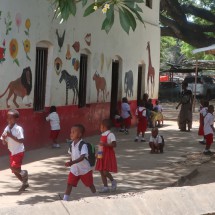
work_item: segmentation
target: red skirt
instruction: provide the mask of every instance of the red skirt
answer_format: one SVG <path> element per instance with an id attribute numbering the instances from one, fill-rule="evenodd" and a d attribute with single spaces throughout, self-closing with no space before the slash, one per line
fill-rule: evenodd
<path id="1" fill-rule="evenodd" d="M 114 149 L 111 147 L 103 147 L 103 157 L 101 158 L 97 158 L 95 169 L 96 170 L 101 171 L 105 171 L 117 173 L 117 165 Z"/>
<path id="2" fill-rule="evenodd" d="M 140 132 L 144 133 L 146 131 L 147 127 L 147 119 L 148 118 L 144 117 L 140 119 L 139 119 L 137 127 L 137 132 L 140 133 Z"/>
<path id="3" fill-rule="evenodd" d="M 200 136 L 204 136 L 204 128 L 203 121 L 204 119 L 202 115 L 200 113 L 199 126 L 198 135 Z"/>

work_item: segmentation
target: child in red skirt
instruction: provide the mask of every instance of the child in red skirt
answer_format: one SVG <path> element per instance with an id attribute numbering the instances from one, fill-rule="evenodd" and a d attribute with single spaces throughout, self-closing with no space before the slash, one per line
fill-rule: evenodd
<path id="1" fill-rule="evenodd" d="M 46 118 L 47 121 L 50 121 L 50 125 L 51 129 L 50 133 L 50 137 L 53 143 L 52 146 L 52 148 L 60 148 L 60 146 L 57 142 L 57 139 L 60 132 L 60 121 L 58 113 L 56 112 L 56 108 L 55 106 L 51 106 L 50 109 L 50 113 Z"/>
<path id="2" fill-rule="evenodd" d="M 137 128 L 137 135 L 134 141 L 137 142 L 139 138 L 139 135 L 142 134 L 141 142 L 145 142 L 144 136 L 145 134 L 145 132 L 147 128 L 147 121 L 146 112 L 145 103 L 142 101 L 140 101 L 139 106 L 136 110 L 136 113 L 135 113 L 137 117 L 138 121 Z"/>
<path id="3" fill-rule="evenodd" d="M 8 144 L 7 145 L 10 152 L 10 167 L 15 176 L 22 182 L 22 185 L 19 191 L 25 191 L 25 189 L 29 187 L 28 180 L 28 171 L 26 170 L 22 170 L 21 168 L 24 155 L 25 148 L 23 143 L 24 139 L 24 135 L 23 128 L 20 126 L 16 124 L 17 120 L 19 117 L 19 112 L 16 110 L 9 110 L 7 114 L 7 119 L 8 125 L 1 136 L 1 139 L 4 145 Z"/>
<path id="4" fill-rule="evenodd" d="M 206 142 L 204 136 L 204 118 L 206 115 L 208 110 L 209 102 L 207 101 L 202 100 L 201 103 L 200 111 L 199 126 L 198 134 L 199 136 L 203 136 L 203 140 L 201 141 L 198 142 L 202 144 L 206 144 Z"/>
<path id="5" fill-rule="evenodd" d="M 114 134 L 110 131 L 111 127 L 111 121 L 108 119 L 104 119 L 101 124 L 100 129 L 102 133 L 101 135 L 98 153 L 97 154 L 97 160 L 95 168 L 95 170 L 97 170 L 100 172 L 102 181 L 104 186 L 101 190 L 100 192 L 102 193 L 106 193 L 110 191 L 107 180 L 108 178 L 111 182 L 112 186 L 111 188 L 113 191 L 116 190 L 117 184 L 110 172 L 118 173 L 117 172 L 117 163 L 115 155 L 114 149 L 116 146 L 116 139 Z"/>
<path id="6" fill-rule="evenodd" d="M 213 123 L 214 125 L 214 118 L 213 114 L 214 110 L 214 106 L 213 105 L 209 105 L 208 108 L 208 112 L 204 118 L 204 133 L 206 141 L 206 145 L 205 149 L 203 153 L 206 155 L 212 155 L 212 152 L 210 150 L 211 145 L 213 142 L 213 135 L 215 131 L 214 127 Z"/>
<path id="7" fill-rule="evenodd" d="M 131 120 L 132 116 L 130 110 L 130 106 L 128 102 L 128 99 L 125 97 L 122 98 L 121 111 L 121 116 L 123 119 L 123 123 L 125 128 L 124 132 L 126 133 L 124 134 L 128 134 L 128 129 L 130 128 L 131 124 Z"/>

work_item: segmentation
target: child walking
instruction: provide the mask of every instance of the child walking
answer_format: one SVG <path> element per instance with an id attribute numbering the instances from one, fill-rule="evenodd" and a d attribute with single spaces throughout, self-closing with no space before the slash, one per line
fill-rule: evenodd
<path id="1" fill-rule="evenodd" d="M 158 135 L 159 131 L 158 132 L 158 128 L 152 128 L 151 132 L 151 136 L 149 141 L 149 145 L 151 149 L 150 153 L 163 153 L 164 143 L 162 136 Z"/>
<path id="2" fill-rule="evenodd" d="M 16 110 L 9 110 L 7 114 L 7 121 L 8 125 L 4 130 L 3 134 L 1 135 L 1 139 L 4 145 L 7 144 L 8 148 L 10 152 L 10 167 L 15 176 L 22 182 L 22 186 L 20 187 L 19 191 L 25 191 L 25 189 L 29 187 L 28 180 L 28 171 L 26 170 L 22 170 L 21 168 L 24 155 L 25 148 L 23 143 L 24 139 L 24 134 L 23 129 L 21 126 L 17 125 L 17 121 L 19 117 L 19 112 Z"/>
<path id="3" fill-rule="evenodd" d="M 122 98 L 121 111 L 121 116 L 122 116 L 125 128 L 124 132 L 126 133 L 124 134 L 128 134 L 128 129 L 130 128 L 131 124 L 131 120 L 132 116 L 130 110 L 130 106 L 128 102 L 128 99 L 125 97 Z"/>
<path id="4" fill-rule="evenodd" d="M 207 101 L 203 101 L 205 100 L 201 101 L 202 105 L 201 103 L 200 111 L 199 126 L 198 134 L 199 136 L 203 136 L 203 140 L 199 141 L 199 143 L 205 145 L 206 143 L 204 135 L 204 118 L 206 115 L 208 110 L 209 102 Z"/>
<path id="5" fill-rule="evenodd" d="M 68 201 L 73 187 L 76 187 L 80 179 L 86 187 L 89 187 L 93 194 L 94 192 L 95 194 L 96 190 L 93 181 L 93 175 L 92 168 L 90 165 L 89 161 L 87 160 L 88 156 L 88 149 L 86 144 L 84 144 L 82 138 L 84 134 L 85 130 L 84 126 L 80 124 L 75 124 L 71 129 L 70 137 L 73 142 L 72 141 L 71 148 L 71 157 L 70 161 L 65 163 L 65 166 L 69 167 L 70 165 L 70 172 L 68 177 L 67 186 L 63 199 L 63 200 Z M 80 149 L 79 145 L 82 143 L 83 144 Z"/>
<path id="6" fill-rule="evenodd" d="M 114 149 L 116 146 L 116 139 L 114 134 L 110 131 L 111 127 L 111 123 L 109 119 L 104 119 L 101 124 L 100 127 L 101 135 L 98 152 L 96 165 L 95 170 L 99 170 L 101 177 L 104 187 L 103 187 L 100 192 L 103 193 L 111 192 L 108 186 L 107 178 L 111 181 L 111 189 L 112 191 L 116 190 L 117 186 L 117 182 L 116 181 L 113 177 L 110 172 L 118 173 L 117 172 L 117 163 L 115 155 Z"/>
<path id="7" fill-rule="evenodd" d="M 135 116 L 136 115 L 138 120 L 137 129 L 137 135 L 134 141 L 137 142 L 139 139 L 140 134 L 142 134 L 141 142 L 145 142 L 144 136 L 145 134 L 145 132 L 147 128 L 147 121 L 146 112 L 145 103 L 141 100 L 139 104 L 139 106 L 136 110 Z"/>
<path id="8" fill-rule="evenodd" d="M 60 146 L 57 142 L 57 139 L 60 132 L 60 121 L 59 116 L 58 114 L 55 106 L 51 106 L 50 109 L 50 114 L 46 117 L 46 121 L 50 121 L 50 125 L 51 129 L 50 133 L 50 137 L 53 143 L 52 146 L 52 148 L 60 148 Z"/>
<path id="9" fill-rule="evenodd" d="M 214 125 L 214 118 L 213 114 L 214 110 L 214 106 L 213 105 L 209 105 L 208 108 L 208 112 L 204 118 L 204 134 L 206 142 L 206 146 L 204 152 L 202 152 L 206 155 L 210 155 L 213 153 L 210 150 L 211 145 L 213 142 L 213 133 L 215 132 Z"/>

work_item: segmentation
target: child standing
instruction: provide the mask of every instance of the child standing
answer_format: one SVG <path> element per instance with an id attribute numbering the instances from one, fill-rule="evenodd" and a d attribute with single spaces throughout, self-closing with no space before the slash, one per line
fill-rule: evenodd
<path id="1" fill-rule="evenodd" d="M 112 190 L 116 190 L 117 186 L 117 182 L 114 179 L 110 172 L 112 172 L 116 173 L 117 171 L 117 164 L 114 149 L 116 146 L 116 139 L 114 134 L 110 131 L 111 127 L 111 123 L 109 119 L 104 119 L 101 124 L 100 129 L 102 134 L 101 135 L 96 165 L 95 170 L 97 170 L 100 172 L 102 181 L 104 186 L 101 190 L 100 192 L 102 193 L 106 193 L 110 191 L 108 185 L 107 178 L 111 181 L 112 186 Z"/>
<path id="2" fill-rule="evenodd" d="M 201 101 L 200 114 L 199 123 L 199 127 L 198 134 L 199 136 L 203 136 L 203 140 L 201 141 L 198 142 L 204 145 L 205 143 L 206 145 L 206 142 L 204 136 L 204 118 L 206 115 L 208 110 L 209 102 L 207 101 L 203 101 L 205 100 Z"/>
<path id="3" fill-rule="evenodd" d="M 139 106 L 136 110 L 135 116 L 136 115 L 138 120 L 137 131 L 137 135 L 134 141 L 137 142 L 139 138 L 140 133 L 142 133 L 142 135 L 141 142 L 145 142 L 145 139 L 144 138 L 145 132 L 147 128 L 147 121 L 146 112 L 145 103 L 142 101 L 140 101 Z"/>
<path id="4" fill-rule="evenodd" d="M 157 112 L 162 113 L 162 104 L 161 106 L 159 100 L 156 100 L 156 105 L 154 107 L 154 111 Z"/>
<path id="5" fill-rule="evenodd" d="M 132 115 L 131 114 L 130 110 L 130 106 L 128 102 L 128 99 L 125 97 L 122 98 L 121 111 L 121 116 L 122 116 L 125 128 L 124 132 L 126 133 L 124 134 L 128 134 L 128 129 L 130 128 Z"/>
<path id="6" fill-rule="evenodd" d="M 158 128 L 153 128 L 151 131 L 151 136 L 149 141 L 149 145 L 151 149 L 150 153 L 163 153 L 164 144 L 163 139 L 159 134 L 158 136 L 159 130 L 158 132 Z"/>
<path id="7" fill-rule="evenodd" d="M 206 145 L 205 149 L 203 153 L 206 155 L 210 155 L 213 153 L 210 150 L 211 145 L 213 142 L 213 134 L 215 131 L 213 123 L 214 125 L 214 118 L 213 114 L 214 110 L 214 106 L 213 105 L 209 105 L 208 108 L 208 112 L 204 118 L 204 136 L 206 141 Z"/>
<path id="8" fill-rule="evenodd" d="M 81 180 L 86 187 L 89 187 L 92 192 L 93 193 L 97 192 L 93 183 L 93 175 L 92 168 L 90 165 L 88 159 L 87 161 L 88 155 L 88 149 L 86 144 L 84 144 L 82 138 L 84 134 L 85 130 L 84 126 L 80 124 L 76 124 L 78 125 L 74 125 L 71 129 L 70 137 L 73 142 L 72 141 L 71 148 L 71 160 L 64 165 L 68 167 L 71 166 L 70 171 L 68 178 L 67 187 L 64 195 L 63 200 L 68 201 L 73 187 L 77 187 L 78 181 Z M 79 146 L 82 142 L 83 144 L 81 147 Z"/>
<path id="9" fill-rule="evenodd" d="M 57 139 L 60 132 L 60 121 L 58 113 L 56 112 L 56 108 L 55 106 L 51 106 L 50 109 L 50 114 L 46 117 L 46 121 L 50 121 L 50 125 L 51 129 L 50 134 L 50 138 L 52 139 L 53 145 L 52 143 L 52 148 L 60 148 L 60 146 L 57 142 Z"/>
<path id="10" fill-rule="evenodd" d="M 1 135 L 1 139 L 4 145 L 7 144 L 8 148 L 10 152 L 10 167 L 15 176 L 22 182 L 22 186 L 20 187 L 19 191 L 25 191 L 25 189 L 29 187 L 28 180 L 28 172 L 27 170 L 23 170 L 21 169 L 22 163 L 24 156 L 24 152 L 25 150 L 23 142 L 24 140 L 24 135 L 23 128 L 20 126 L 16 124 L 17 120 L 19 117 L 19 112 L 16 110 L 9 110 L 7 114 L 7 119 L 8 125 L 4 130 L 3 134 Z"/>

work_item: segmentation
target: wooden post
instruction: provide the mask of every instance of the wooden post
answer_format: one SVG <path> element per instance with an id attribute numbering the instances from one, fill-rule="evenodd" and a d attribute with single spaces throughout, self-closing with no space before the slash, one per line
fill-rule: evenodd
<path id="1" fill-rule="evenodd" d="M 195 80 L 194 91 L 193 106 L 193 112 L 195 112 L 196 98 L 196 87 L 197 83 L 198 69 L 198 60 L 196 57 L 196 61 L 195 74 Z"/>

